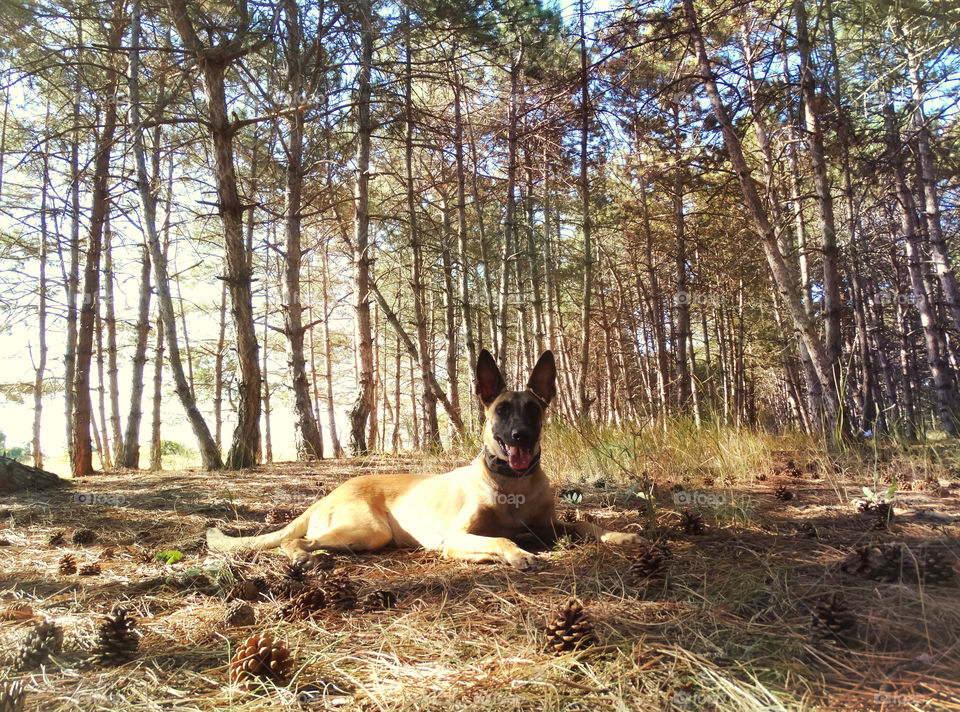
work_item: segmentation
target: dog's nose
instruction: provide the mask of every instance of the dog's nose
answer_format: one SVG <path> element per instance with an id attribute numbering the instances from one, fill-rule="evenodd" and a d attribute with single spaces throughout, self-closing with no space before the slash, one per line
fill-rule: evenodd
<path id="1" fill-rule="evenodd" d="M 528 431 L 524 430 L 516 430 L 512 432 L 512 440 L 516 443 L 520 443 L 529 440 L 529 435 Z"/>

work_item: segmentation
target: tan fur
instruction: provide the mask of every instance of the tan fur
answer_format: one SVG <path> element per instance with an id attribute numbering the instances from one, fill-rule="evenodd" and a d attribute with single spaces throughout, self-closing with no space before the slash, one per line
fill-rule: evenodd
<path id="1" fill-rule="evenodd" d="M 486 466 L 482 454 L 466 466 L 435 476 L 408 474 L 360 476 L 347 481 L 308 508 L 298 518 L 277 532 L 252 537 L 230 538 L 215 528 L 206 531 L 210 551 L 260 550 L 279 546 L 293 561 L 311 562 L 313 550 L 369 551 L 389 546 L 416 547 L 440 551 L 446 557 L 470 561 L 504 562 L 519 568 L 533 567 L 538 557 L 520 548 L 511 538 L 530 533 L 546 540 L 558 535 L 569 534 L 615 544 L 642 543 L 640 536 L 606 531 L 596 524 L 585 522 L 567 524 L 556 521 L 554 509 L 555 494 L 544 472 L 538 465 L 525 477 L 513 478 L 493 473 Z M 497 404 L 504 398 L 539 398 L 531 390 L 521 392 L 505 391 L 486 407 L 486 423 L 483 433 L 484 443 L 495 452 L 498 446 L 490 431 Z"/>

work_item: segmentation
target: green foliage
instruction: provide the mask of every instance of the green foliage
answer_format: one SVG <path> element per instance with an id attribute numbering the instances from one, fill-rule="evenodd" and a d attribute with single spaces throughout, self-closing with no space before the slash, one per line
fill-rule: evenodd
<path id="1" fill-rule="evenodd" d="M 32 456 L 32 447 L 30 443 L 20 446 L 6 447 L 6 435 L 0 430 L 0 456 L 26 463 Z"/>
<path id="2" fill-rule="evenodd" d="M 188 457 L 196 454 L 196 451 L 177 441 L 167 440 L 161 440 L 161 455 L 166 456 L 171 456 Z"/>
<path id="3" fill-rule="evenodd" d="M 167 565 L 177 564 L 184 557 L 183 553 L 177 550 L 164 550 L 156 554 L 156 558 L 163 563 Z"/>

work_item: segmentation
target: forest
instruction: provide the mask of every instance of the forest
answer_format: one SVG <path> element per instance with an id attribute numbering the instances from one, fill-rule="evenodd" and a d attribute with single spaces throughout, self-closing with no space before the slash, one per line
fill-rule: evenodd
<path id="1" fill-rule="evenodd" d="M 488 348 L 506 373 L 519 377 L 547 347 L 558 355 L 562 383 L 556 418 L 613 425 L 666 423 L 669 418 L 804 432 L 829 441 L 870 434 L 912 438 L 956 433 L 960 303 L 954 266 L 958 158 L 956 8 L 950 3 L 640 3 L 608 8 L 542 6 L 533 0 L 415 6 L 265 3 L 23 5 L 6 1 L 3 81 L 0 301 L 8 374 L 3 395 L 33 406 L 32 459 L 43 465 L 42 407 L 63 407 L 67 426 L 46 437 L 63 445 L 78 476 L 98 470 L 160 462 L 162 399 L 178 404 L 167 418 L 189 423 L 203 467 L 241 467 L 272 459 L 271 415 L 283 410 L 294 441 L 288 458 L 441 448 L 475 431 L 471 380 L 479 349 Z"/>
<path id="2" fill-rule="evenodd" d="M 0 454 L 70 480 L 0 499 L 0 635 L 16 653 L 0 660 L 0 712 L 33 698 L 39 709 L 255 709 L 274 704 L 352 709 L 715 709 L 720 710 L 959 709 L 955 588 L 960 512 L 960 279 L 956 265 L 960 223 L 960 4 L 933 0 L 353 0 L 0 0 Z M 484 349 L 518 389 L 546 350 L 557 358 L 557 391 L 544 432 L 544 453 L 562 516 L 648 537 L 641 553 L 558 540 L 540 576 L 444 561 L 431 553 L 327 556 L 325 574 L 285 568 L 278 553 L 223 557 L 205 549 L 203 526 L 217 525 L 246 536 L 277 528 L 345 479 L 369 472 L 444 472 L 477 456 L 483 419 L 474 378 Z M 253 621 L 276 636 L 278 655 L 300 657 L 296 674 L 268 674 L 257 697 L 218 688 Z M 591 647 L 544 658 L 541 619 L 553 614 L 547 636 L 589 614 Z M 83 661 L 93 646 L 111 689 L 103 694 Z M 150 672 L 123 677 L 112 668 L 149 653 Z M 417 629 L 443 654 L 433 662 L 411 631 Z M 51 678 L 11 674 L 51 664 Z"/>

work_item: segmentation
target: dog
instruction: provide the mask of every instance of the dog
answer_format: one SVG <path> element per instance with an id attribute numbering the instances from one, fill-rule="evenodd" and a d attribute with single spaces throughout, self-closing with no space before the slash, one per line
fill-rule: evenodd
<path id="1" fill-rule="evenodd" d="M 540 465 L 540 442 L 546 409 L 556 394 L 556 366 L 552 351 L 543 352 L 532 372 L 525 391 L 509 391 L 492 356 L 483 349 L 476 364 L 476 391 L 485 412 L 481 452 L 470 464 L 440 475 L 400 474 L 353 477 L 313 504 L 292 522 L 276 532 L 250 537 L 229 537 L 215 528 L 207 529 L 206 538 L 210 551 L 261 550 L 279 546 L 294 562 L 309 568 L 315 550 L 368 551 L 389 547 L 436 549 L 445 557 L 464 561 L 505 563 L 520 569 L 534 568 L 539 559 L 512 540 L 529 534 L 544 543 L 565 535 L 620 545 L 639 544 L 644 541 L 639 535 L 608 531 L 592 522 L 562 523 L 555 518 L 555 492 Z"/>

